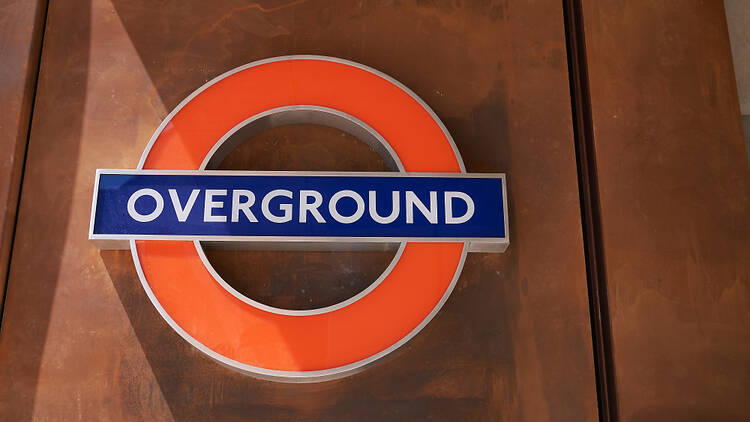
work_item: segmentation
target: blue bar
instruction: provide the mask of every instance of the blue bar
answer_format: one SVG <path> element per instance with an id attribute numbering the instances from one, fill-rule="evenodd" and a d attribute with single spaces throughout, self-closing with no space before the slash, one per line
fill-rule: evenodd
<path id="1" fill-rule="evenodd" d="M 424 238 L 432 240 L 502 239 L 506 237 L 504 181 L 501 175 L 454 175 L 447 173 L 433 175 L 373 173 L 349 173 L 227 172 L 126 172 L 114 170 L 99 172 L 95 200 L 92 237 L 100 239 L 129 237 L 136 238 L 156 238 L 168 236 L 202 237 L 364 238 Z M 399 211 L 391 223 L 383 219 L 392 213 L 394 190 L 398 196 Z M 375 191 L 376 212 L 381 218 L 379 223 L 370 213 L 370 191 Z M 262 209 L 263 201 L 269 193 L 277 190 L 288 191 L 287 196 L 268 196 L 267 213 Z M 301 213 L 300 200 L 304 192 L 309 206 L 319 212 L 318 216 L 309 210 Z M 189 213 L 187 206 L 190 195 L 197 195 Z M 330 203 L 338 194 L 340 198 L 335 202 L 334 213 L 330 211 Z M 159 213 L 154 213 L 160 196 L 163 207 Z M 248 190 L 254 195 L 254 203 L 248 206 Z M 319 193 L 321 205 L 314 207 L 316 196 L 312 191 Z M 184 213 L 184 222 L 177 219 L 180 208 Z M 473 203 L 473 213 L 468 217 L 469 202 Z M 143 194 L 135 200 L 133 195 L 139 191 Z M 450 202 L 450 214 L 446 208 L 446 199 Z M 408 221 L 409 208 L 412 212 L 412 222 Z M 235 194 L 239 206 L 232 205 Z M 257 220 L 253 222 L 245 209 Z M 128 211 L 129 200 L 134 206 Z M 302 223 L 300 213 L 306 215 Z"/>

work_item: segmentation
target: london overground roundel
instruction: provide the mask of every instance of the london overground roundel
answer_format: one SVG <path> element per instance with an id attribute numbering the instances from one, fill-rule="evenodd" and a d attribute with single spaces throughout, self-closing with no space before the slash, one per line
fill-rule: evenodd
<path id="1" fill-rule="evenodd" d="M 89 238 L 104 248 L 128 245 L 145 292 L 165 321 L 191 345 L 226 366 L 258 377 L 282 381 L 310 382 L 336 378 L 358 371 L 406 343 L 432 319 L 451 294 L 469 250 L 501 252 L 508 246 L 507 202 L 504 174 L 467 174 L 453 139 L 433 111 L 415 94 L 395 80 L 371 68 L 345 60 L 318 56 L 287 56 L 263 60 L 233 69 L 200 87 L 173 110 L 156 130 L 135 170 L 97 170 Z M 362 292 L 339 304 L 312 310 L 292 310 L 270 307 L 242 295 L 221 279 L 204 255 L 201 241 L 309 243 L 346 245 L 358 242 L 399 242 L 400 248 L 384 273 Z M 241 172 L 208 170 L 242 140 L 271 127 L 293 123 L 315 123 L 339 128 L 368 143 L 383 156 L 393 172 L 379 173 L 339 172 Z"/>

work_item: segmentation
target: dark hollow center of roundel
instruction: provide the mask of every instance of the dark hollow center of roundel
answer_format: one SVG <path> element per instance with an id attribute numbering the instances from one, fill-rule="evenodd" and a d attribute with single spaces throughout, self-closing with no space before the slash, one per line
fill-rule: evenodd
<path id="1" fill-rule="evenodd" d="M 220 276 L 237 291 L 251 299 L 269 306 L 292 310 L 307 310 L 329 306 L 347 300 L 364 290 L 380 276 L 393 259 L 396 251 L 290 251 L 268 250 L 235 250 L 205 249 L 206 256 Z M 381 156 L 369 146 L 355 137 L 338 129 L 312 124 L 295 124 L 272 128 L 246 140 L 226 157 L 217 168 L 222 170 L 319 171 L 388 171 L 387 165 Z"/>

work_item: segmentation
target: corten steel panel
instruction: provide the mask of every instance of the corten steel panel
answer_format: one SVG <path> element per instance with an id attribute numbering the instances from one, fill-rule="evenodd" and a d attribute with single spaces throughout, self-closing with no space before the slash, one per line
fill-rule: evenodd
<path id="1" fill-rule="evenodd" d="M 604 251 L 611 318 L 616 386 L 621 421 L 709 420 L 726 421 L 750 421 L 750 299 L 750 177 L 743 144 L 738 103 L 722 1 L 674 1 L 668 2 L 587 0 L 583 2 L 590 81 Z"/>
<path id="2" fill-rule="evenodd" d="M 597 419 L 591 343 L 561 5 L 559 1 L 413 2 L 294 1 L 250 3 L 238 1 L 173 1 L 74 0 L 50 4 L 38 97 L 21 206 L 16 252 L 13 259 L 0 350 L 0 414 L 2 420 L 401 420 L 550 420 L 589 421 Z M 257 380 L 225 369 L 191 347 L 163 322 L 140 287 L 128 252 L 99 252 L 86 239 L 95 168 L 134 168 L 149 137 L 169 110 L 208 79 L 236 66 L 264 57 L 301 53 L 330 55 L 351 59 L 382 70 L 410 87 L 433 107 L 453 135 L 470 172 L 508 172 L 512 245 L 505 254 L 471 254 L 456 288 L 443 309 L 426 329 L 390 358 L 364 372 L 337 381 L 307 385 L 281 384 Z"/>
<path id="3" fill-rule="evenodd" d="M 45 1 L 27 0 L 0 0 L 0 303 L 2 303 L 13 234 L 24 157 L 28 135 L 30 114 L 32 107 L 34 89 L 38 67 Z"/>

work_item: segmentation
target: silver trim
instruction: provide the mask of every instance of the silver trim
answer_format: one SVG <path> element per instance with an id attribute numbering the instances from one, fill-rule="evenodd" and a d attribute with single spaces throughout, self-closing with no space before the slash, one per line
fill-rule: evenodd
<path id="1" fill-rule="evenodd" d="M 122 242 L 132 240 L 188 241 L 211 242 L 237 242 L 239 246 L 231 249 L 248 250 L 258 250 L 257 242 L 273 242 L 272 250 L 300 250 L 295 244 L 299 242 L 311 243 L 314 247 L 306 250 L 331 251 L 342 251 L 382 250 L 378 248 L 371 248 L 361 243 L 393 243 L 408 242 L 431 243 L 472 243 L 471 252 L 503 252 L 510 243 L 506 238 L 440 238 L 418 237 L 353 237 L 349 238 L 329 237 L 290 237 L 236 236 L 229 237 L 213 236 L 152 235 L 95 235 L 90 239 L 96 246 L 103 250 L 122 249 Z M 331 248 L 323 247 L 323 243 L 331 244 Z"/>
<path id="2" fill-rule="evenodd" d="M 503 172 L 501 181 L 502 187 L 502 199 L 504 219 L 504 231 L 505 247 L 499 252 L 504 252 L 508 245 L 510 240 L 509 225 L 509 221 L 510 217 L 508 213 L 507 187 L 506 177 Z"/>
<path id="3" fill-rule="evenodd" d="M 359 172 L 355 171 L 349 172 L 325 171 L 276 171 L 228 170 L 156 170 L 150 169 L 146 170 L 132 169 L 97 169 L 97 174 L 103 173 L 110 174 L 165 175 L 198 175 L 219 176 L 228 175 L 251 176 L 321 176 L 344 177 L 435 177 L 458 178 L 488 178 L 505 179 L 505 173 L 501 173 L 431 172 L 408 172 L 404 171 L 396 172 Z"/>
<path id="4" fill-rule="evenodd" d="M 471 242 L 470 252 L 503 252 L 509 244 L 509 223 L 505 173 L 450 173 L 400 172 L 334 172 L 288 171 L 242 171 L 220 170 L 163 170 L 97 169 L 97 184 L 101 174 L 178 175 L 285 176 L 371 177 L 431 177 L 500 179 L 502 186 L 505 237 L 360 237 L 265 236 L 215 236 L 211 235 L 195 236 L 173 235 L 133 235 L 93 234 L 93 214 L 89 238 L 102 248 L 127 247 L 123 242 L 131 239 L 146 240 L 172 240 L 252 243 L 259 242 L 272 242 L 277 243 L 274 247 L 281 249 L 286 245 L 293 247 L 298 242 L 315 242 L 317 250 L 327 250 L 320 246 L 329 245 L 336 250 L 346 246 L 349 250 L 358 250 L 366 247 L 352 247 L 354 243 L 395 242 L 413 241 L 418 242 Z M 246 248 L 256 248 L 252 244 Z"/>
<path id="5" fill-rule="evenodd" d="M 326 307 L 306 310 L 293 310 L 273 307 L 254 300 L 240 293 L 225 281 L 218 273 L 207 258 L 203 249 L 197 239 L 194 243 L 200 257 L 209 272 L 222 287 L 238 299 L 258 309 L 271 313 L 293 316 L 306 316 L 317 315 L 335 311 L 350 305 L 364 297 L 375 289 L 391 272 L 398 262 L 406 246 L 406 242 L 402 242 L 392 260 L 380 276 L 365 289 L 357 294 L 348 299 Z"/>
<path id="6" fill-rule="evenodd" d="M 218 166 L 228 154 L 246 140 L 271 128 L 294 123 L 315 123 L 339 129 L 354 136 L 374 149 L 383 159 L 391 171 L 404 172 L 403 164 L 389 143 L 375 130 L 360 120 L 346 113 L 326 107 L 300 105 L 275 108 L 255 115 L 238 124 L 221 137 L 207 154 L 198 170 L 204 171 L 208 168 Z M 294 316 L 303 316 L 323 314 L 337 310 L 356 302 L 374 290 L 391 272 L 400 258 L 406 245 L 405 241 L 401 239 L 398 249 L 388 266 L 375 281 L 364 290 L 351 298 L 330 306 L 308 310 L 292 310 L 274 307 L 255 301 L 237 291 L 220 276 L 206 256 L 200 238 L 192 241 L 203 264 L 216 281 L 227 291 L 240 300 L 258 309 L 271 313 Z M 334 243 L 352 251 L 358 248 L 346 247 L 354 243 Z M 300 242 L 286 242 L 279 240 L 282 245 L 296 245 Z M 318 245 L 330 244 L 324 241 L 314 243 Z"/>
<path id="7" fill-rule="evenodd" d="M 437 304 L 421 323 L 400 340 L 387 348 L 362 360 L 344 366 L 318 371 L 279 371 L 256 367 L 230 359 L 211 350 L 184 331 L 162 308 L 145 279 L 139 259 L 135 240 L 130 240 L 130 249 L 139 278 L 149 298 L 164 320 L 181 336 L 193 346 L 218 362 L 240 371 L 259 378 L 289 382 L 316 382 L 340 378 L 362 370 L 406 343 L 423 329 L 434 317 L 442 307 L 452 292 L 463 268 L 468 249 L 468 243 L 464 243 L 459 261 L 450 284 Z M 252 67 L 273 62 L 294 59 L 322 60 L 345 64 L 371 72 L 392 83 L 408 94 L 426 110 L 440 127 L 451 146 L 462 174 L 466 172 L 463 161 L 454 141 L 441 121 L 430 107 L 410 89 L 394 79 L 372 68 L 346 60 L 322 56 L 306 55 L 291 55 L 271 58 L 250 63 L 231 70 L 213 79 L 199 88 L 182 101 L 176 108 L 169 113 L 159 126 L 145 148 L 137 167 L 141 171 L 146 159 L 157 138 L 176 113 L 200 93 L 215 83 L 233 74 Z"/>
<path id="8" fill-rule="evenodd" d="M 335 128 L 343 131 L 357 138 L 371 147 L 382 157 L 391 171 L 404 171 L 404 167 L 399 158 L 391 146 L 380 134 L 367 124 L 353 116 L 338 110 L 330 108 L 310 105 L 296 105 L 274 108 L 252 116 L 238 124 L 223 135 L 207 154 L 198 170 L 217 167 L 228 154 L 246 140 L 262 132 L 275 127 L 292 124 L 305 123 L 317 124 Z"/>
<path id="9" fill-rule="evenodd" d="M 356 251 L 377 251 L 384 252 L 388 251 L 396 253 L 401 242 L 371 242 L 359 243 L 353 242 L 349 243 L 333 244 L 326 242 L 319 242 L 309 241 L 299 242 L 289 241 L 267 242 L 217 242 L 201 240 L 201 244 L 207 250 L 234 250 L 277 251 L 327 251 L 332 252 L 343 251 L 347 252 Z"/>
<path id="10" fill-rule="evenodd" d="M 98 197 L 100 174 L 103 170 L 97 168 L 95 176 L 94 189 L 92 195 L 93 196 L 92 201 L 92 205 L 90 221 L 89 230 L 89 240 L 93 240 L 94 231 L 94 227 Z"/>

